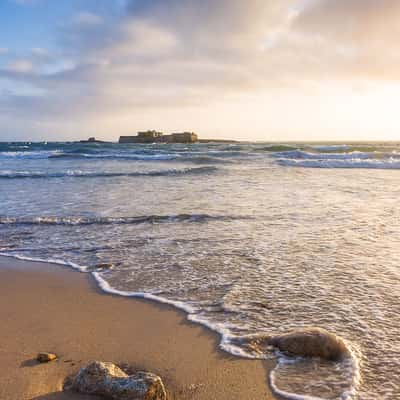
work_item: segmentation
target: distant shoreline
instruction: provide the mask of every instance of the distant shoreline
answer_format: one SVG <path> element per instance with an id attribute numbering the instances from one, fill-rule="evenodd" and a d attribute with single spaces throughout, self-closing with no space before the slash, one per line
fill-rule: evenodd
<path id="1" fill-rule="evenodd" d="M 198 143 L 203 144 L 211 144 L 216 143 L 225 144 L 229 144 L 250 143 L 248 142 L 240 141 L 228 139 L 200 139 L 196 142 L 190 143 L 183 143 L 186 144 L 194 144 Z M 70 143 L 91 144 L 107 144 L 107 143 L 111 144 L 111 143 L 124 145 L 129 144 L 154 144 L 152 143 L 139 143 L 141 142 L 133 143 L 123 143 L 111 141 L 106 141 L 100 140 L 95 140 L 89 141 L 91 140 L 84 140 L 74 141 Z M 178 143 L 167 143 L 170 144 L 180 144 Z M 157 142 L 155 142 L 155 144 L 160 144 Z"/>
<path id="2" fill-rule="evenodd" d="M 377 145 L 375 144 L 399 145 L 400 141 L 302 141 L 265 141 L 257 140 L 253 141 L 245 140 L 223 139 L 198 139 L 197 142 L 189 143 L 184 144 L 251 144 L 259 144 L 274 145 L 278 144 L 297 145 L 350 145 L 348 146 L 357 145 Z M 97 140 L 93 141 L 83 140 L 73 141 L 69 142 L 74 143 L 88 144 L 92 143 L 105 144 L 119 144 L 123 145 L 128 144 L 160 144 L 156 142 L 152 143 L 120 143 L 117 141 L 109 141 Z M 24 142 L 13 142 L 16 143 L 26 143 Z M 42 142 L 36 142 L 39 143 L 44 143 Z"/>
<path id="3" fill-rule="evenodd" d="M 319 141 L 315 140 L 300 140 L 296 141 L 292 140 L 273 141 L 267 140 L 245 140 L 223 139 L 199 139 L 197 143 L 207 144 L 208 143 L 217 143 L 248 144 L 286 144 L 290 145 L 294 144 L 301 145 L 345 145 L 370 145 L 377 144 L 400 145 L 400 140 L 384 141 L 374 140 L 368 141 L 369 140 L 358 141 L 354 140 L 344 141 L 329 141 L 323 140 Z M 96 140 L 91 142 L 87 140 L 81 140 L 77 139 L 77 140 L 53 141 L 49 140 L 20 140 L 14 141 L 10 140 L 0 141 L 0 144 L 32 144 L 55 143 L 79 143 L 84 144 L 88 143 L 109 144 L 119 144 L 117 140 Z"/>

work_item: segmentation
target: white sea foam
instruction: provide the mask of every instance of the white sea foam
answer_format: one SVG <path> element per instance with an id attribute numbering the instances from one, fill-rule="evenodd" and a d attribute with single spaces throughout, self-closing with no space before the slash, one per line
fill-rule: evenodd
<path id="1" fill-rule="evenodd" d="M 328 151 L 332 152 L 337 151 L 346 151 L 351 149 L 352 147 L 349 145 L 344 144 L 340 145 L 320 145 L 310 146 L 313 148 L 318 151 Z"/>
<path id="2" fill-rule="evenodd" d="M 274 156 L 279 159 L 308 160 L 316 160 L 320 161 L 329 160 L 327 161 L 336 160 L 347 160 L 351 161 L 356 160 L 356 161 L 363 160 L 379 160 L 392 159 L 399 158 L 399 155 L 395 153 L 371 152 L 363 152 L 355 151 L 347 153 L 312 153 L 299 150 L 292 150 L 294 151 L 281 152 L 275 153 Z"/>
<path id="3" fill-rule="evenodd" d="M 159 302 L 165 304 L 169 304 L 190 314 L 194 312 L 194 308 L 191 306 L 182 302 L 175 301 L 169 300 L 160 296 L 151 293 L 139 292 L 123 291 L 113 288 L 106 280 L 102 278 L 100 272 L 92 272 L 93 277 L 94 277 L 101 289 L 105 292 L 125 297 L 130 297 L 141 298 L 145 299 Z"/>
<path id="4" fill-rule="evenodd" d="M 192 322 L 200 324 L 221 335 L 220 347 L 227 352 L 236 356 L 253 359 L 257 358 L 239 347 L 239 346 L 232 344 L 233 337 L 230 335 L 229 330 L 222 325 L 216 325 L 205 319 L 202 319 L 196 312 L 196 308 L 184 302 L 171 300 L 153 293 L 126 291 L 122 291 L 112 287 L 101 275 L 101 272 L 94 271 L 90 271 L 90 267 L 76 264 L 68 261 L 57 259 L 46 259 L 31 257 L 15 254 L 0 252 L 0 256 L 14 258 L 19 260 L 61 265 L 70 267 L 84 273 L 90 273 L 94 278 L 99 286 L 104 292 L 124 297 L 140 298 L 153 301 L 172 306 L 187 313 L 187 319 Z"/>
<path id="5" fill-rule="evenodd" d="M 170 176 L 189 175 L 206 174 L 215 172 L 218 168 L 211 166 L 206 166 L 202 167 L 174 169 L 155 170 L 131 172 L 123 172 L 103 171 L 99 172 L 78 170 L 69 170 L 57 172 L 39 171 L 20 171 L 6 170 L 0 171 L 0 179 L 23 179 L 32 178 L 30 179 L 38 178 L 42 179 L 59 178 L 105 178 L 128 177 L 155 177 Z"/>
<path id="6" fill-rule="evenodd" d="M 294 167 L 313 168 L 321 168 L 344 169 L 400 169 L 400 160 L 396 159 L 388 159 L 384 160 L 374 159 L 360 159 L 354 158 L 342 160 L 338 159 L 328 159 L 330 158 L 310 160 L 294 159 L 289 159 L 281 158 L 277 160 L 278 165 Z"/>
<path id="7" fill-rule="evenodd" d="M 66 266 L 71 267 L 81 272 L 86 272 L 88 271 L 88 267 L 76 264 L 76 263 L 71 262 L 58 259 L 41 259 L 43 258 L 25 256 L 17 254 L 13 254 L 5 252 L 0 252 L 0 256 L 5 257 L 14 258 L 23 261 L 39 262 L 44 263 L 54 264 Z"/>
<path id="8" fill-rule="evenodd" d="M 278 382 L 277 373 L 282 366 L 289 365 L 295 365 L 306 360 L 300 357 L 290 357 L 277 351 L 276 352 L 278 363 L 270 372 L 269 377 L 269 381 L 273 392 L 289 400 L 323 400 L 325 398 L 295 393 L 289 391 L 281 388 Z M 356 398 L 358 389 L 361 382 L 360 369 L 358 360 L 360 355 L 356 355 L 354 351 L 349 344 L 347 344 L 350 356 L 350 358 L 341 361 L 341 369 L 348 371 L 350 380 L 349 387 L 339 394 L 337 398 L 339 400 L 351 400 Z"/>
<path id="9" fill-rule="evenodd" d="M 233 355 L 244 358 L 254 359 L 259 358 L 251 354 L 238 346 L 232 343 L 232 336 L 229 329 L 224 326 L 224 324 L 215 324 L 197 314 L 197 309 L 191 305 L 184 302 L 171 300 L 156 294 L 143 292 L 122 291 L 114 288 L 101 276 L 101 272 L 92 272 L 93 276 L 102 290 L 108 293 L 126 297 L 140 298 L 158 302 L 163 304 L 167 304 L 172 306 L 187 313 L 187 319 L 192 322 L 199 324 L 217 333 L 221 336 L 220 347 L 223 350 Z"/>
<path id="10" fill-rule="evenodd" d="M 90 225 L 131 225 L 148 223 L 152 224 L 161 223 L 179 223 L 183 222 L 194 223 L 200 223 L 210 221 L 226 221 L 238 219 L 250 219 L 250 216 L 209 215 L 207 214 L 178 214 L 176 215 L 152 215 L 128 217 L 96 217 L 70 216 L 57 217 L 59 216 L 22 217 L 0 216 L 0 225 L 63 225 L 67 226 Z"/>
<path id="11" fill-rule="evenodd" d="M 47 157 L 53 160 L 62 159 L 88 159 L 97 160 L 95 159 L 111 160 L 116 159 L 114 160 L 147 161 L 168 161 L 177 159 L 181 156 L 178 154 L 151 154 L 119 152 L 119 153 L 114 152 L 109 154 L 105 153 L 90 154 L 79 152 L 81 153 L 61 152 L 54 153 L 49 153 Z"/>
<path id="12" fill-rule="evenodd" d="M 0 152 L 0 159 L 46 159 L 50 157 L 55 156 L 61 152 L 59 150 L 49 151 L 41 150 L 37 150 L 39 151 L 10 151 Z"/>

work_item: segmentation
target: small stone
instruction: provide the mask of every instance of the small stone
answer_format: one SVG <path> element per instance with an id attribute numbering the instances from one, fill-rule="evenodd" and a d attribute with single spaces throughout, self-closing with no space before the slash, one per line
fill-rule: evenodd
<path id="1" fill-rule="evenodd" d="M 57 359 L 57 355 L 50 353 L 49 353 L 43 352 L 45 353 L 39 353 L 37 356 L 37 361 L 41 363 L 47 363 Z"/>
<path id="2" fill-rule="evenodd" d="M 88 271 L 105 270 L 109 270 L 113 268 L 114 266 L 114 264 L 110 263 L 100 263 L 88 267 L 87 269 Z"/>
<path id="3" fill-rule="evenodd" d="M 111 269 L 114 265 L 111 263 L 100 263 L 95 266 L 96 269 Z"/>
<path id="4" fill-rule="evenodd" d="M 85 394 L 97 395 L 116 400 L 166 400 L 166 392 L 161 378 L 154 374 L 146 372 L 138 372 L 129 376 L 117 366 L 111 363 L 95 361 L 80 370 L 78 374 L 73 378 L 71 382 L 66 388 Z"/>

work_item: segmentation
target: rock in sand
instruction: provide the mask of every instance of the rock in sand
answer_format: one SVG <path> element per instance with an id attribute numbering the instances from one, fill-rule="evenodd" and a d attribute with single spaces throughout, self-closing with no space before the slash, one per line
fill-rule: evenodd
<path id="1" fill-rule="evenodd" d="M 335 361 L 340 360 L 349 356 L 349 352 L 347 346 L 341 338 L 321 328 L 307 328 L 276 336 L 269 340 L 269 344 L 273 345 L 283 352 L 288 353 L 292 355 L 306 357 L 318 357 L 323 359 Z"/>
<path id="2" fill-rule="evenodd" d="M 39 353 L 36 358 L 38 362 L 43 363 L 47 363 L 49 362 L 57 359 L 57 355 L 50 353 L 43 352 L 45 353 Z"/>
<path id="3" fill-rule="evenodd" d="M 100 395 L 110 399 L 119 400 L 166 400 L 166 392 L 161 378 L 154 374 L 145 372 L 138 372 L 133 375 L 129 376 L 116 365 L 111 363 L 95 361 L 80 370 L 78 374 L 73 379 L 66 389 L 71 389 L 84 394 Z"/>

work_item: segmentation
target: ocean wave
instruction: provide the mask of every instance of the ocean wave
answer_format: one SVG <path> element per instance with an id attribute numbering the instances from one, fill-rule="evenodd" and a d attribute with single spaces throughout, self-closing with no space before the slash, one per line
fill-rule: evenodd
<path id="1" fill-rule="evenodd" d="M 0 225 L 63 225 L 67 226 L 88 225 L 107 225 L 130 224 L 140 224 L 149 223 L 153 224 L 162 223 L 179 223 L 183 222 L 196 223 L 203 223 L 211 221 L 225 221 L 249 218 L 244 216 L 223 216 L 203 214 L 179 214 L 175 215 L 153 215 L 129 217 L 83 217 L 75 216 L 65 217 L 51 216 L 29 217 L 14 217 L 0 216 Z"/>
<path id="2" fill-rule="evenodd" d="M 248 153 L 240 152 L 214 152 L 210 151 L 207 155 L 203 153 L 195 153 L 173 152 L 168 153 L 144 152 L 135 152 L 129 153 L 125 152 L 117 153 L 83 153 L 65 152 L 49 154 L 48 158 L 52 160 L 73 159 L 82 159 L 91 160 L 101 159 L 105 160 L 148 161 L 180 161 L 184 162 L 186 161 L 200 164 L 211 163 L 229 163 L 230 161 L 224 158 L 229 158 L 248 155 Z"/>
<path id="3" fill-rule="evenodd" d="M 85 153 L 66 153 L 62 152 L 60 153 L 49 154 L 48 158 L 53 160 L 60 159 L 92 159 L 121 160 L 144 161 L 164 161 L 173 160 L 180 157 L 179 155 L 169 154 L 156 154 L 120 153 L 108 153 L 110 154 L 102 153 L 95 154 Z"/>
<path id="4" fill-rule="evenodd" d="M 205 164 L 231 164 L 235 162 L 233 160 L 216 157 L 208 156 L 203 156 L 193 155 L 191 156 L 183 157 L 177 160 L 180 161 L 189 162 L 195 164 L 200 164 L 198 165 Z"/>
<path id="5" fill-rule="evenodd" d="M 148 177 L 171 176 L 208 174 L 217 171 L 217 167 L 207 166 L 201 167 L 177 169 L 160 170 L 137 172 L 97 172 L 76 170 L 72 170 L 57 172 L 29 171 L 0 171 L 0 179 L 26 179 L 31 178 L 35 179 L 62 178 L 68 177 L 79 178 L 95 178 L 130 177 L 138 177 L 143 176 Z"/>
<path id="6" fill-rule="evenodd" d="M 400 145 L 395 143 L 391 144 L 379 144 L 373 145 L 367 144 L 351 145 L 349 144 L 321 145 L 304 144 L 293 144 L 289 145 L 285 144 L 272 144 L 265 147 L 256 148 L 256 151 L 263 151 L 279 154 L 295 155 L 307 157 L 308 156 L 328 156 L 333 155 L 333 157 L 340 157 L 342 154 L 344 158 L 349 154 L 365 153 L 365 157 L 371 156 L 374 154 L 397 154 L 400 150 Z"/>
<path id="7" fill-rule="evenodd" d="M 292 167 L 313 168 L 342 169 L 391 169 L 395 170 L 400 169 L 400 160 L 392 159 L 381 160 L 377 159 L 322 159 L 309 159 L 307 160 L 291 159 L 282 158 L 275 161 L 280 165 Z"/>
<path id="8" fill-rule="evenodd" d="M 25 151 L 21 151 L 18 150 L 14 151 L 0 151 L 0 159 L 47 159 L 51 157 L 56 157 L 60 152 L 59 150 L 49 151 L 44 150 L 32 151 L 29 150 Z"/>
<path id="9" fill-rule="evenodd" d="M 339 145 L 328 145 L 306 146 L 307 149 L 321 153 L 345 153 L 362 152 L 366 153 L 387 152 L 385 153 L 399 151 L 399 144 L 393 143 L 392 144 L 386 143 L 381 143 L 379 144 L 363 144 L 351 145 L 347 144 Z"/>
<path id="10" fill-rule="evenodd" d="M 310 147 L 315 150 L 322 153 L 327 152 L 327 153 L 331 152 L 344 153 L 348 152 L 357 151 L 357 149 L 353 146 L 345 144 L 341 144 L 337 145 L 315 145 Z"/>
<path id="11" fill-rule="evenodd" d="M 276 144 L 278 145 L 272 145 L 264 147 L 257 149 L 257 151 L 274 152 L 280 152 L 293 151 L 298 150 L 298 147 L 291 146 L 287 145 L 280 145 Z"/>
<path id="12" fill-rule="evenodd" d="M 293 150 L 295 151 L 279 152 L 274 154 L 275 157 L 278 158 L 301 160 L 349 160 L 388 159 L 400 159 L 400 154 L 394 152 L 390 153 L 380 152 L 376 152 L 370 153 L 354 151 L 355 152 L 341 153 L 312 153 L 304 151 L 298 150 Z"/>

